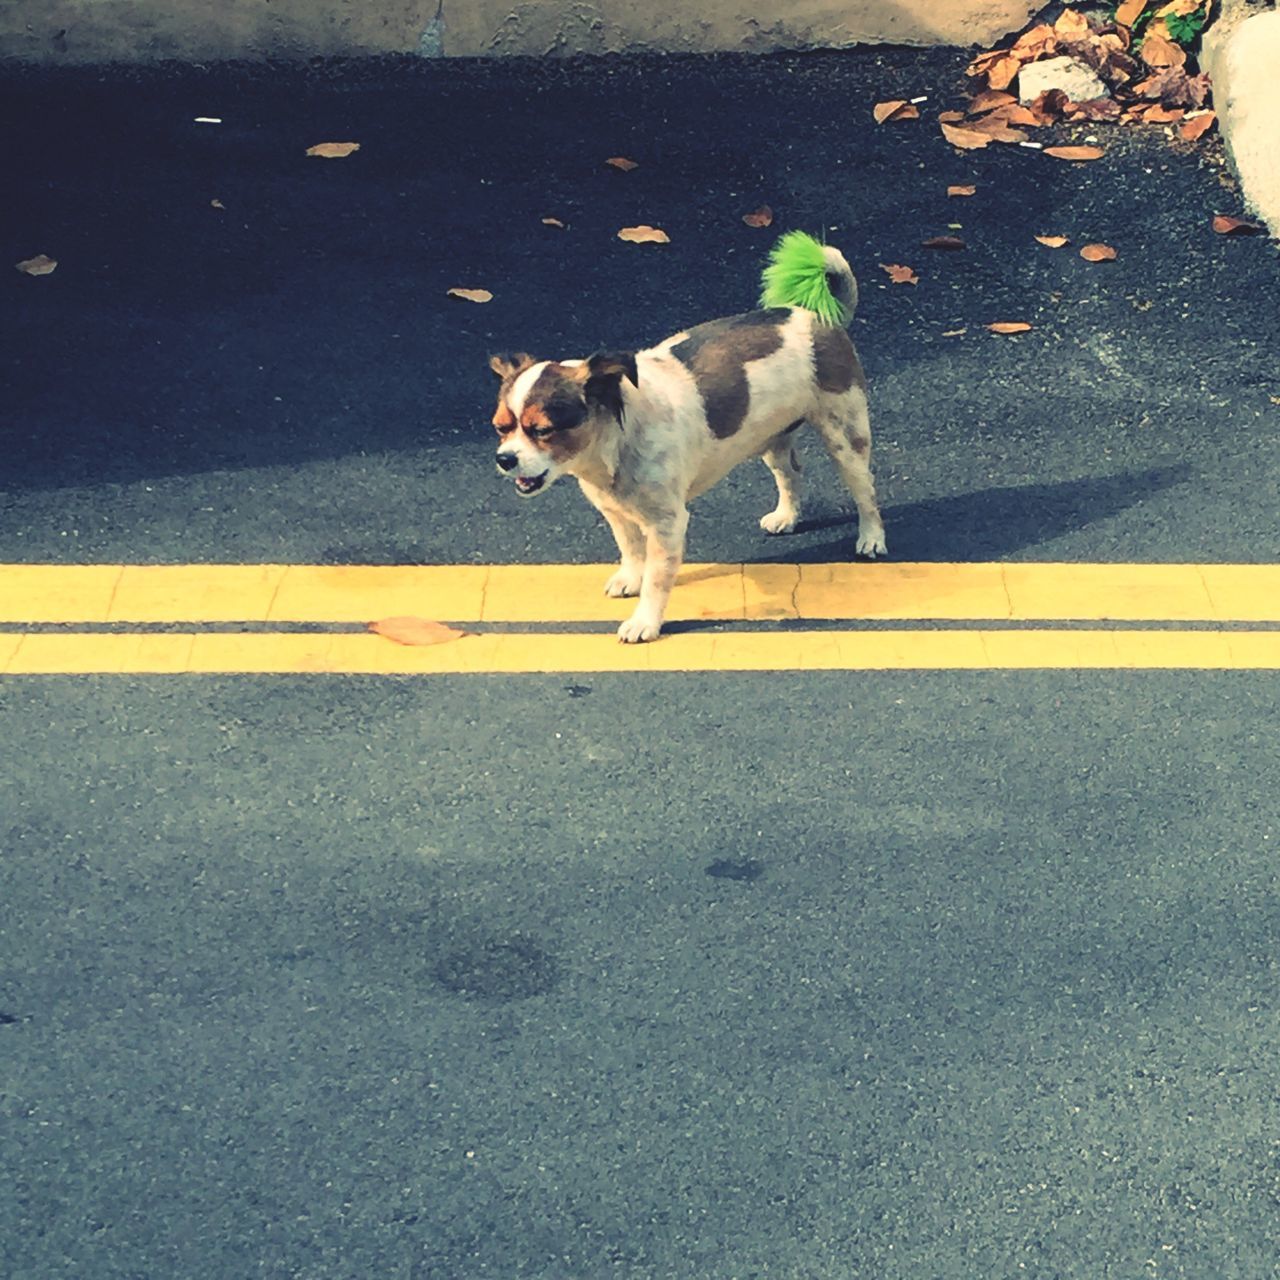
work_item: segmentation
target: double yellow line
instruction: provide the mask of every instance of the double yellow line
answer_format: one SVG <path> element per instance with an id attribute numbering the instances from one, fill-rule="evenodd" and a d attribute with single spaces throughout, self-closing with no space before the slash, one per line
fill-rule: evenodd
<path id="1" fill-rule="evenodd" d="M 328 673 L 425 674 L 642 671 L 1053 668 L 1280 669 L 1280 600 L 1280 565 L 858 563 L 809 565 L 689 564 L 682 573 L 667 618 L 672 630 L 654 645 L 620 646 L 609 631 L 537 631 L 550 624 L 614 623 L 632 607 L 601 594 L 611 566 L 0 565 L 0 674 Z M 525 628 L 485 631 L 431 646 L 404 646 L 350 626 L 405 615 L 453 624 Z M 767 630 L 706 628 L 723 622 L 771 624 Z M 305 632 L 269 629 L 297 624 L 347 628 Z M 857 622 L 859 627 L 801 629 L 806 623 Z"/>

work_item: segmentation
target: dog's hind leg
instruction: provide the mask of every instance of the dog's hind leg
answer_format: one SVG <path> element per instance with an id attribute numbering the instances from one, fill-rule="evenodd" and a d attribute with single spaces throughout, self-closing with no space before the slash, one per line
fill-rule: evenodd
<path id="1" fill-rule="evenodd" d="M 870 466 L 871 434 L 866 395 L 856 386 L 846 393 L 823 395 L 819 411 L 812 416 L 811 421 L 836 465 L 857 506 L 859 524 L 856 553 L 872 557 L 887 554 L 884 526 L 877 504 Z"/>
<path id="2" fill-rule="evenodd" d="M 775 509 L 760 519 L 760 527 L 769 534 L 785 534 L 794 531 L 801 517 L 802 508 L 800 475 L 801 469 L 788 432 L 775 437 L 760 455 L 773 475 L 778 487 L 778 502 Z"/>

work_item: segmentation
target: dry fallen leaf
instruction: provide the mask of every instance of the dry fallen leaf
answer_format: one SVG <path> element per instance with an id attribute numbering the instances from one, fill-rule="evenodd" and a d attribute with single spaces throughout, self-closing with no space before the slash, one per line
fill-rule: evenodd
<path id="1" fill-rule="evenodd" d="M 1260 225 L 1238 217 L 1223 215 L 1215 215 L 1212 224 L 1214 232 L 1225 235 L 1249 235 L 1262 233 L 1263 229 Z"/>
<path id="2" fill-rule="evenodd" d="M 1009 55 L 992 64 L 988 70 L 987 77 L 989 87 L 993 90 L 1000 91 L 1006 89 L 1017 76 L 1021 69 L 1022 63 L 1017 56 Z"/>
<path id="3" fill-rule="evenodd" d="M 621 171 L 629 171 L 638 167 L 637 162 L 625 157 L 618 156 L 606 159 L 605 164 Z"/>
<path id="4" fill-rule="evenodd" d="M 958 126 L 943 122 L 939 126 L 945 138 L 954 146 L 963 150 L 978 149 L 988 146 L 992 140 L 989 135 L 979 132 L 971 128 Z"/>
<path id="5" fill-rule="evenodd" d="M 763 205 L 754 211 L 743 215 L 742 220 L 746 225 L 756 228 L 762 228 L 769 227 L 773 221 L 773 210 L 767 205 Z"/>
<path id="6" fill-rule="evenodd" d="M 1212 111 L 1207 111 L 1202 114 L 1184 119 L 1179 130 L 1180 135 L 1184 140 L 1193 141 L 1199 138 L 1211 128 L 1216 120 L 1216 113 Z"/>
<path id="7" fill-rule="evenodd" d="M 1098 262 L 1115 260 L 1118 252 L 1112 247 L 1098 242 L 1084 245 L 1080 250 L 1080 256 L 1089 262 Z"/>
<path id="8" fill-rule="evenodd" d="M 21 261 L 15 264 L 17 270 L 33 276 L 40 276 L 52 273 L 57 266 L 57 261 L 44 254 L 40 254 L 32 258 Z"/>
<path id="9" fill-rule="evenodd" d="M 940 122 L 949 123 L 956 123 L 965 119 L 965 112 L 957 110 L 949 110 L 940 112 L 937 118 Z"/>
<path id="10" fill-rule="evenodd" d="M 1138 17 L 1146 7 L 1148 0 L 1122 0 L 1115 13 L 1115 22 L 1130 29 Z"/>
<path id="11" fill-rule="evenodd" d="M 1182 119 L 1185 111 L 1181 108 L 1172 108 L 1157 104 L 1146 110 L 1143 119 L 1148 123 L 1176 123 Z"/>
<path id="12" fill-rule="evenodd" d="M 1006 92 L 988 89 L 981 92 L 972 99 L 968 108 L 968 115 L 975 116 L 1003 106 L 1011 106 L 1017 104 L 1018 100 L 1014 95 Z"/>
<path id="13" fill-rule="evenodd" d="M 1047 247 L 1055 249 L 1063 247 L 1069 243 L 1069 239 L 1066 235 L 1034 235 L 1036 240 Z"/>
<path id="14" fill-rule="evenodd" d="M 660 229 L 647 225 L 638 226 L 623 228 L 617 234 L 618 239 L 634 243 L 670 243 L 669 235 Z"/>
<path id="15" fill-rule="evenodd" d="M 970 77 L 984 75 L 993 64 L 1008 56 L 1012 50 L 1006 49 L 988 51 L 978 55 L 973 59 L 966 70 L 966 75 Z"/>
<path id="16" fill-rule="evenodd" d="M 421 646 L 438 644 L 459 639 L 466 636 L 467 632 L 453 628 L 441 623 L 412 616 L 399 616 L 380 620 L 367 624 L 370 631 L 402 645 Z"/>
<path id="17" fill-rule="evenodd" d="M 487 290 L 455 287 L 447 290 L 448 296 L 477 303 L 486 303 L 492 300 L 494 295 Z"/>
<path id="18" fill-rule="evenodd" d="M 360 144 L 356 142 L 326 142 L 310 147 L 306 150 L 306 155 L 326 158 L 343 158 L 360 149 Z"/>
<path id="19" fill-rule="evenodd" d="M 896 264 L 889 264 L 879 263 L 880 267 L 888 274 L 892 282 L 896 284 L 909 284 L 914 285 L 918 283 L 918 277 L 911 266 Z"/>
<path id="20" fill-rule="evenodd" d="M 1026 322 L 1020 321 L 1016 322 L 997 322 L 991 323 L 986 326 L 990 331 L 999 334 L 1016 334 L 1031 330 L 1032 326 Z"/>
<path id="21" fill-rule="evenodd" d="M 1024 61 L 1032 61 L 1056 50 L 1057 36 L 1052 26 L 1042 23 L 1033 27 L 1021 35 L 1013 44 L 1013 52 Z"/>
<path id="22" fill-rule="evenodd" d="M 1062 115 L 1069 102 L 1066 93 L 1060 89 L 1048 89 L 1041 92 L 1029 105 L 1029 109 L 1040 125 L 1052 123 Z"/>
<path id="23" fill-rule="evenodd" d="M 543 217 L 540 222 L 544 225 L 564 229 L 566 228 L 566 224 L 558 218 L 552 217 Z"/>
<path id="24" fill-rule="evenodd" d="M 1148 32 L 1138 52 L 1142 62 L 1154 69 L 1170 67 L 1182 67 L 1186 61 L 1186 52 L 1181 46 L 1152 30 Z"/>
<path id="25" fill-rule="evenodd" d="M 1043 154 L 1067 161 L 1080 162 L 1097 160 L 1105 154 L 1101 147 L 1082 145 L 1047 146 L 1043 150 Z"/>
<path id="26" fill-rule="evenodd" d="M 973 196 L 976 192 L 976 187 L 973 185 L 950 185 L 947 189 L 947 195 L 950 197 L 966 197 Z"/>
<path id="27" fill-rule="evenodd" d="M 901 121 L 919 118 L 919 110 L 914 104 L 906 100 L 888 100 L 874 105 L 873 113 L 876 123 L 881 124 L 887 121 Z"/>
<path id="28" fill-rule="evenodd" d="M 1086 18 L 1080 13 L 1067 7 L 1062 13 L 1054 24 L 1054 33 L 1060 37 L 1081 37 L 1088 36 L 1090 29 Z"/>
<path id="29" fill-rule="evenodd" d="M 969 123 L 964 127 L 989 137 L 994 141 L 1010 143 L 1026 141 L 1028 136 L 1024 131 L 1012 127 L 1004 116 L 1002 110 L 998 109 Z"/>
<path id="30" fill-rule="evenodd" d="M 931 249 L 955 251 L 965 249 L 965 241 L 957 237 L 948 235 L 929 237 L 922 241 L 922 246 Z"/>

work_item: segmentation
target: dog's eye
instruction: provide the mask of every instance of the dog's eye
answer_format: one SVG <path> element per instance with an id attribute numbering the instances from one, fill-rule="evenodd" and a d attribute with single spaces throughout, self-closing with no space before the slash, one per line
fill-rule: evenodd
<path id="1" fill-rule="evenodd" d="M 544 439 L 554 434 L 556 429 L 551 427 L 532 428 L 529 432 L 530 436 L 535 439 Z"/>

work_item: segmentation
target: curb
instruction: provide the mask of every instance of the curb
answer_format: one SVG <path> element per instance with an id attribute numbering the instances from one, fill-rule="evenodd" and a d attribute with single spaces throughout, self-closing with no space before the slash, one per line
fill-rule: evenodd
<path id="1" fill-rule="evenodd" d="M 1248 206 L 1267 223 L 1273 236 L 1280 236 L 1280 19 L 1280 10 L 1254 0 L 1226 0 L 1221 16 L 1205 34 L 1200 62 L 1212 81 L 1214 104 L 1230 161 Z"/>

